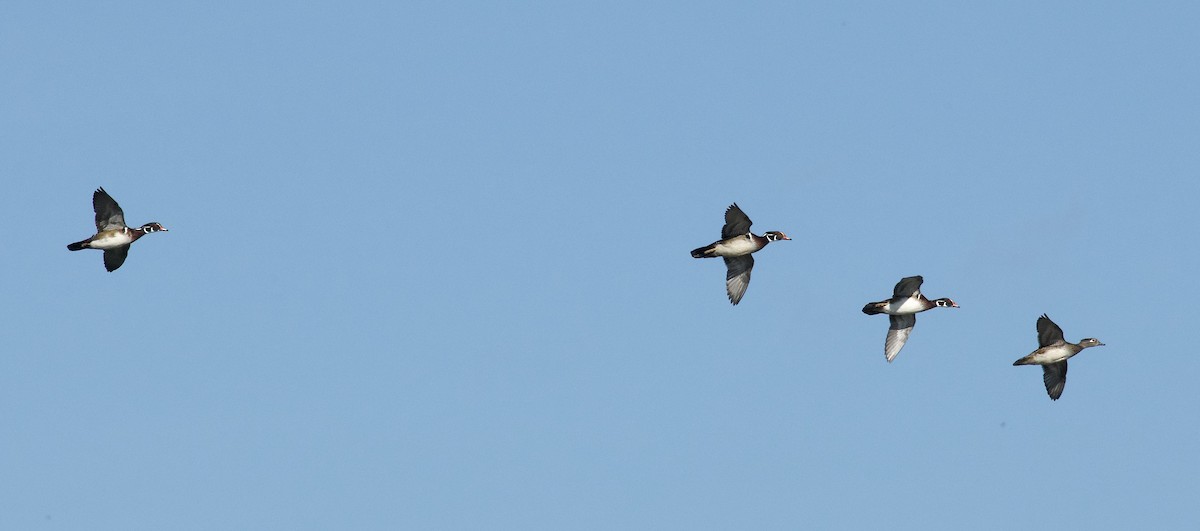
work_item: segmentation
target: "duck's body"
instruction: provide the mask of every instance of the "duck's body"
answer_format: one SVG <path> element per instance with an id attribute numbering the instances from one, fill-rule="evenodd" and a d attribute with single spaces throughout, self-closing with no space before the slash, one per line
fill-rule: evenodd
<path id="1" fill-rule="evenodd" d="M 755 235 L 751 233 L 747 233 L 712 243 L 708 246 L 693 250 L 691 255 L 695 258 L 700 258 L 720 256 L 725 257 L 735 257 L 748 255 L 762 249 L 771 241 L 768 237 Z"/>
<path id="2" fill-rule="evenodd" d="M 1067 370 L 1067 360 L 1086 348 L 1105 345 L 1095 338 L 1086 338 L 1077 343 L 1066 342 L 1061 328 L 1052 321 L 1047 315 L 1043 314 L 1037 321 L 1039 348 L 1031 353 L 1015 361 L 1013 366 L 1026 365 L 1041 365 L 1043 369 L 1044 384 L 1048 394 L 1053 401 L 1060 398 L 1065 386 Z"/>
<path id="3" fill-rule="evenodd" d="M 1023 365 L 1045 365 L 1059 362 L 1063 362 L 1077 354 L 1084 348 L 1077 344 L 1065 343 L 1055 346 L 1042 347 L 1014 362 L 1014 366 Z"/>
<path id="4" fill-rule="evenodd" d="M 93 203 L 97 233 L 90 238 L 67 245 L 68 250 L 75 251 L 85 249 L 99 249 L 104 251 L 104 262 L 107 271 L 112 272 L 122 265 L 128 254 L 129 246 L 135 241 L 146 234 L 168 230 L 155 221 L 136 228 L 131 228 L 125 225 L 122 208 L 101 187 L 93 193 Z"/>
<path id="5" fill-rule="evenodd" d="M 899 300 L 893 299 L 872 303 L 864 306 L 863 312 L 870 315 L 881 313 L 889 315 L 909 315 L 925 311 L 936 307 L 936 304 L 925 297 L 921 294 L 917 292 L 916 296 L 908 296 L 900 297 Z"/>
<path id="6" fill-rule="evenodd" d="M 866 304 L 862 310 L 866 315 L 889 314 L 890 326 L 885 342 L 885 357 L 888 362 L 892 362 L 904 346 L 915 324 L 915 314 L 937 307 L 959 307 L 954 301 L 948 298 L 929 300 L 919 291 L 924 279 L 920 276 L 902 278 L 895 286 L 892 298 L 885 300 Z"/>
<path id="7" fill-rule="evenodd" d="M 128 245 L 146 233 L 139 229 L 131 229 L 127 227 L 103 231 L 83 241 L 68 245 L 69 250 L 79 250 L 87 248 L 106 250 Z"/>
<path id="8" fill-rule="evenodd" d="M 691 256 L 695 258 L 723 257 L 727 268 L 727 294 L 731 303 L 735 305 L 741 300 L 747 288 L 754 262 L 751 254 L 760 250 L 772 241 L 791 240 L 783 232 L 769 231 L 760 236 L 750 232 L 751 221 L 735 203 L 726 209 L 725 224 L 722 229 L 722 239 L 711 244 L 691 251 Z"/>

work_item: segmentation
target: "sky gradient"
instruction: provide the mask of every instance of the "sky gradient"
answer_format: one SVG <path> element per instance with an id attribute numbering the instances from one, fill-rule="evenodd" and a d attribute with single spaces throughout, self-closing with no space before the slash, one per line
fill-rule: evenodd
<path id="1" fill-rule="evenodd" d="M 183 530 L 234 529 L 1196 529 L 1200 423 L 1192 339 L 1195 317 L 1200 146 L 1200 6 L 1182 2 L 1098 6 L 1093 3 L 817 3 L 286 2 L 4 2 L 0 12 L 0 168 L 11 213 L 0 380 L 0 529 Z M 736 201 L 762 231 L 779 230 L 794 238 L 758 252 L 750 289 L 736 308 L 726 301 L 721 261 L 690 259 L 688 251 L 718 239 L 724 208 Z M 139 239 L 121 270 L 105 273 L 99 252 L 64 249 L 92 232 L 91 192 L 101 185 L 120 203 L 131 226 L 158 220 L 171 231 Z M 861 314 L 861 305 L 888 297 L 899 278 L 919 273 L 927 296 L 953 298 L 962 308 L 925 312 L 894 364 L 883 360 L 887 318 Z M 1035 320 L 1046 312 L 1072 341 L 1094 336 L 1107 344 L 1074 357 L 1062 400 L 1047 398 L 1038 368 L 1010 364 L 1037 347 Z"/>

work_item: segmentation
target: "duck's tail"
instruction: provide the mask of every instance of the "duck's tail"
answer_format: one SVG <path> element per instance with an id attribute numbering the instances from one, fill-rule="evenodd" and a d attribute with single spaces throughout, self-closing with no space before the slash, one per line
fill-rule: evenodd
<path id="1" fill-rule="evenodd" d="M 869 303 L 863 307 L 862 312 L 868 315 L 873 315 L 877 314 L 884 313 L 883 309 L 888 303 L 888 301 L 882 301 L 876 302 Z"/>
<path id="2" fill-rule="evenodd" d="M 89 241 L 84 239 L 83 241 L 72 243 L 67 246 L 68 250 L 72 251 L 76 251 L 84 249 L 84 245 Z"/>
<path id="3" fill-rule="evenodd" d="M 699 258 L 716 257 L 710 252 L 715 249 L 716 243 L 707 246 L 695 249 L 691 251 L 691 256 L 694 258 Z"/>

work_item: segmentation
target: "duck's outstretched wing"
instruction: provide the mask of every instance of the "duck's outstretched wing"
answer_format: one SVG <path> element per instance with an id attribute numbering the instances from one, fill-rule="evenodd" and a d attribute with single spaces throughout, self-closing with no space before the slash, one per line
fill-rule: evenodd
<path id="1" fill-rule="evenodd" d="M 743 296 L 748 286 L 754 261 L 750 254 L 734 257 L 723 257 L 727 268 L 727 292 L 730 302 L 735 305 L 739 303 Z"/>
<path id="2" fill-rule="evenodd" d="M 734 236 L 743 235 L 749 233 L 752 222 L 735 202 L 725 211 L 725 224 L 722 229 L 722 240 L 730 238 Z"/>
<path id="3" fill-rule="evenodd" d="M 889 315 L 890 321 L 890 326 L 885 343 L 885 355 L 888 362 L 892 362 L 899 353 L 905 344 L 915 324 L 916 314 L 907 314 L 905 315 Z"/>
<path id="4" fill-rule="evenodd" d="M 906 277 L 902 279 L 894 286 L 893 299 L 897 299 L 908 298 L 918 294 L 923 281 L 923 276 L 916 276 Z"/>
<path id="5" fill-rule="evenodd" d="M 126 226 L 122 211 L 117 202 L 102 188 L 98 188 L 93 195 L 93 202 L 97 232 L 102 232 L 106 230 L 122 228 Z"/>
<path id="6" fill-rule="evenodd" d="M 1037 321 L 1036 325 L 1038 333 L 1039 348 L 1060 344 L 1065 342 L 1064 335 L 1062 329 L 1057 325 L 1044 313 Z"/>
<path id="7" fill-rule="evenodd" d="M 1065 387 L 1066 376 L 1068 367 L 1066 360 L 1051 364 L 1043 365 L 1044 377 L 1044 383 L 1049 397 L 1053 400 L 1059 399 Z"/>

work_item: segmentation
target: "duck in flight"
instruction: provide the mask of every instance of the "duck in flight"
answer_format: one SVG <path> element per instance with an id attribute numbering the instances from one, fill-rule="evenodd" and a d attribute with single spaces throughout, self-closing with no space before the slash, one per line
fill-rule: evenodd
<path id="1" fill-rule="evenodd" d="M 1047 392 L 1052 401 L 1060 398 L 1065 386 L 1067 370 L 1067 360 L 1086 348 L 1105 345 L 1095 338 L 1086 338 L 1077 343 L 1065 342 L 1063 330 L 1044 313 L 1036 322 L 1038 336 L 1039 348 L 1014 362 L 1013 366 L 1026 365 L 1041 365 L 1043 370 L 1044 384 Z"/>
<path id="2" fill-rule="evenodd" d="M 890 325 L 885 344 L 885 357 L 889 363 L 893 361 L 905 344 L 915 324 L 916 314 L 933 308 L 946 307 L 959 308 L 954 301 L 948 298 L 929 300 L 919 291 L 924 278 L 918 275 L 903 278 L 895 286 L 892 298 L 885 300 L 866 304 L 862 310 L 866 315 L 889 314 Z"/>
<path id="3" fill-rule="evenodd" d="M 709 245 L 692 250 L 690 255 L 695 258 L 723 257 L 727 268 L 726 285 L 728 298 L 733 305 L 737 305 L 747 289 L 754 261 L 751 254 L 760 250 L 773 241 L 790 240 L 784 233 L 777 231 L 768 231 L 761 236 L 753 234 L 750 230 L 752 222 L 735 202 L 725 211 L 725 223 L 721 232 L 721 239 Z"/>
<path id="4" fill-rule="evenodd" d="M 151 222 L 136 228 L 126 226 L 122 210 L 118 204 L 102 187 L 93 192 L 93 203 L 97 233 L 89 238 L 67 245 L 68 250 L 75 251 L 85 249 L 99 249 L 104 251 L 103 259 L 106 270 L 112 272 L 121 266 L 127 257 L 130 245 L 144 235 L 168 230 L 156 222 Z"/>

